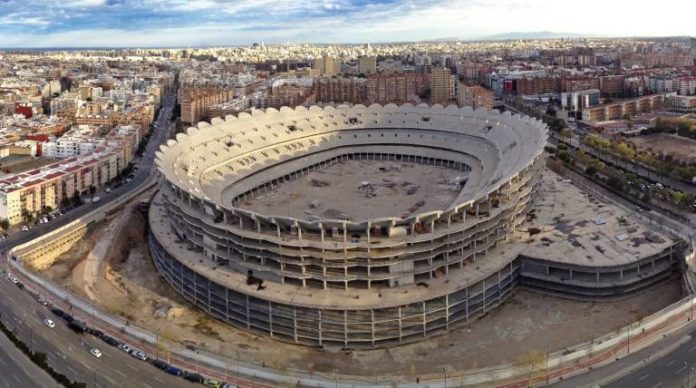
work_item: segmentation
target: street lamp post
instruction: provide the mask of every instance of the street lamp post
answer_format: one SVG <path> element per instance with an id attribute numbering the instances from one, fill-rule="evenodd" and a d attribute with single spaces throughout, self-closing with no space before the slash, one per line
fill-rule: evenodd
<path id="1" fill-rule="evenodd" d="M 443 368 L 444 376 L 444 387 L 447 388 L 447 373 L 448 371 L 447 366 L 446 364 Z"/>

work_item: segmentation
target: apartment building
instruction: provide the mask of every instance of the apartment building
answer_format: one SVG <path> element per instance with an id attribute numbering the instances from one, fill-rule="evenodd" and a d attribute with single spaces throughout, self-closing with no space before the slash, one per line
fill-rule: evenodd
<path id="1" fill-rule="evenodd" d="M 643 112 L 649 112 L 664 105 L 666 96 L 663 94 L 656 94 L 608 104 L 600 105 L 583 110 L 582 115 L 582 120 L 588 122 L 597 122 L 614 120 L 618 120 L 622 118 L 627 114 L 632 115 Z"/>
<path id="2" fill-rule="evenodd" d="M 448 68 L 432 68 L 431 91 L 430 99 L 432 103 L 438 103 L 446 105 L 452 101 L 455 96 L 454 78 Z"/>
<path id="3" fill-rule="evenodd" d="M 423 73 L 391 73 L 393 74 L 367 76 L 366 85 L 366 103 L 370 104 L 375 103 L 383 104 L 390 103 L 419 102 L 422 95 L 423 97 L 431 86 L 431 75 Z"/>
<path id="4" fill-rule="evenodd" d="M 358 72 L 365 75 L 369 75 L 377 73 L 377 62 L 375 56 L 362 56 L 358 58 Z"/>
<path id="5" fill-rule="evenodd" d="M 210 87 L 181 87 L 178 92 L 178 96 L 181 108 L 181 121 L 186 124 L 195 124 L 207 118 L 208 108 L 213 105 L 228 102 L 232 96 L 232 92 L 226 88 Z"/>
<path id="6" fill-rule="evenodd" d="M 316 96 L 316 101 L 321 102 L 328 103 L 332 102 L 337 103 L 343 102 L 356 103 L 361 103 L 366 100 L 366 89 L 367 83 L 366 79 L 360 78 L 329 78 L 323 77 L 315 80 Z"/>
<path id="7" fill-rule="evenodd" d="M 461 106 L 470 106 L 474 109 L 481 108 L 492 109 L 494 103 L 493 92 L 489 89 L 477 85 L 471 86 L 467 86 L 459 82 L 457 90 L 457 103 Z"/>

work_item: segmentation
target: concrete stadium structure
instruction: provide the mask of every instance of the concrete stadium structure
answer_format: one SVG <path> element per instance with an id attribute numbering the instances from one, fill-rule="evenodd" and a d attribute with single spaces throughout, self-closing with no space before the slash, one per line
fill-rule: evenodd
<path id="1" fill-rule="evenodd" d="M 547 130 L 545 124 L 531 118 L 480 109 L 419 105 L 387 105 L 269 109 L 199 124 L 162 147 L 156 161 L 162 175 L 160 189 L 150 208 L 150 248 L 155 264 L 176 291 L 216 318 L 287 341 L 308 345 L 348 348 L 373 348 L 421 340 L 465 324 L 502 303 L 528 272 L 527 284 L 563 293 L 568 272 L 572 282 L 567 292 L 585 297 L 613 295 L 632 290 L 669 275 L 676 266 L 671 247 L 649 258 L 597 269 L 577 264 L 527 258 L 504 242 L 525 219 L 540 186 Z M 456 172 L 455 198 L 440 209 L 418 212 L 418 207 L 389 216 L 359 217 L 338 212 L 335 218 L 289 210 L 300 205 L 299 201 L 289 202 L 286 215 L 261 212 L 254 202 L 311 174 L 353 161 L 369 164 L 390 162 Z M 594 282 L 572 280 L 584 272 L 593 273 Z M 644 261 L 660 262 L 653 278 Z M 331 193 L 337 202 L 344 201 L 348 193 L 337 190 Z M 622 276 L 633 264 L 640 266 L 637 276 Z M 267 199 L 266 207 L 282 199 Z"/>

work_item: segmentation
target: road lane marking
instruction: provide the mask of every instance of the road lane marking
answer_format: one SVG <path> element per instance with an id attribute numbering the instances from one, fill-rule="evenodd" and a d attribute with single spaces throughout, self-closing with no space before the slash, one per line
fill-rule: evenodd
<path id="1" fill-rule="evenodd" d="M 688 350 L 690 351 L 688 352 L 691 352 L 695 350 L 696 350 L 696 346 L 694 346 Z"/>
<path id="2" fill-rule="evenodd" d="M 68 364 L 67 368 L 76 378 L 78 375 L 78 373 L 69 365 Z"/>
<path id="3" fill-rule="evenodd" d="M 684 370 L 686 369 L 686 365 L 682 365 L 682 367 L 675 372 L 675 374 L 679 374 L 680 373 Z"/>
<path id="4" fill-rule="evenodd" d="M 128 367 L 135 371 L 136 371 L 140 370 L 134 366 L 130 364 L 126 364 Z"/>
<path id="5" fill-rule="evenodd" d="M 642 381 L 648 377 L 649 377 L 649 374 L 646 374 L 644 375 L 638 379 L 638 381 Z"/>
<path id="6" fill-rule="evenodd" d="M 20 379 L 13 373 L 12 376 L 18 383 L 21 383 Z"/>
<path id="7" fill-rule="evenodd" d="M 658 382 L 653 388 L 657 388 L 661 386 L 662 384 L 662 382 Z"/>
<path id="8" fill-rule="evenodd" d="M 162 380 L 155 376 L 152 377 L 158 382 L 162 384 L 166 384 L 165 381 Z"/>
<path id="9" fill-rule="evenodd" d="M 3 383 L 5 387 L 11 388 L 13 386 L 11 385 L 3 378 L 1 378 Z"/>
<path id="10" fill-rule="evenodd" d="M 671 366 L 675 361 L 674 359 L 672 360 L 666 364 L 668 365 L 666 366 Z"/>
<path id="11" fill-rule="evenodd" d="M 154 388 L 148 384 L 144 382 L 143 381 L 144 386 L 146 386 L 148 388 Z"/>
<path id="12" fill-rule="evenodd" d="M 6 365 L 5 361 L 1 358 L 0 357 L 0 362 L 4 367 Z"/>
<path id="13" fill-rule="evenodd" d="M 115 372 L 119 374 L 124 378 L 128 378 L 127 375 L 120 371 L 121 370 L 115 369 Z"/>

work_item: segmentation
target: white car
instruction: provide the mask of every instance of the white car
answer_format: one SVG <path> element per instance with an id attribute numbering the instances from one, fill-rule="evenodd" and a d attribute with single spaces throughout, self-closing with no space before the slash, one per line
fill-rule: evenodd
<path id="1" fill-rule="evenodd" d="M 118 345 L 118 347 L 119 349 L 127 353 L 129 353 L 131 349 L 130 348 L 127 344 L 122 344 L 124 343 Z"/>
<path id="2" fill-rule="evenodd" d="M 91 354 L 96 358 L 100 358 L 102 355 L 101 351 L 99 349 L 95 348 L 91 348 L 90 351 Z"/>
<path id="3" fill-rule="evenodd" d="M 11 275 L 9 278 L 9 279 L 13 284 L 17 284 L 18 283 L 18 279 L 15 277 Z"/>
<path id="4" fill-rule="evenodd" d="M 24 231 L 28 231 L 29 229 L 30 228 L 26 225 L 22 226 L 21 230 Z"/>
<path id="5" fill-rule="evenodd" d="M 44 318 L 43 323 L 50 328 L 54 328 L 55 326 L 55 322 L 50 319 L 45 319 Z"/>
<path id="6" fill-rule="evenodd" d="M 147 359 L 147 355 L 143 352 L 139 350 L 135 349 L 132 349 L 130 353 L 132 356 L 143 361 L 146 361 Z"/>

